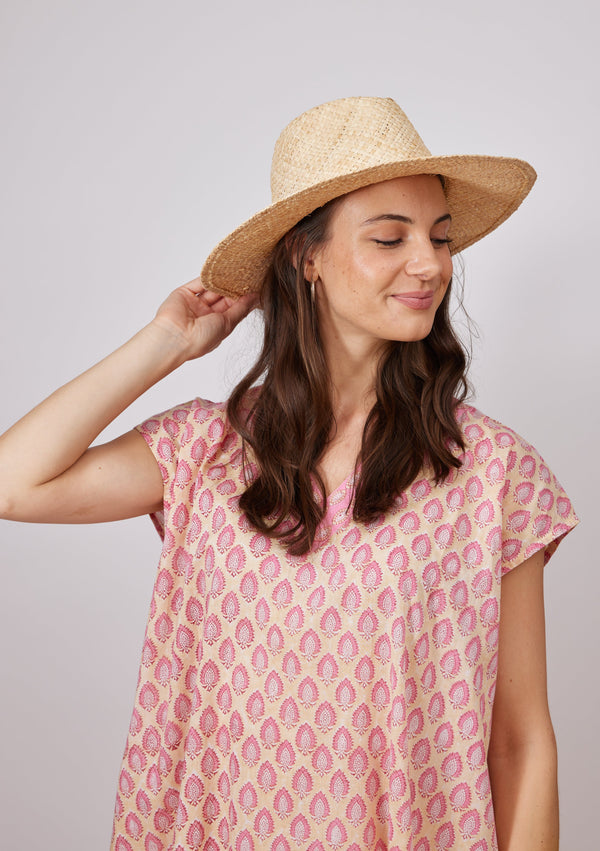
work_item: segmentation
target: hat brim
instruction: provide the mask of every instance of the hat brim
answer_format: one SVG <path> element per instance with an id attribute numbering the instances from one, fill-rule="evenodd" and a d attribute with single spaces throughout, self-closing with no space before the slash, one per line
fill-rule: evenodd
<path id="1" fill-rule="evenodd" d="M 426 157 L 381 165 L 341 176 L 318 184 L 275 203 L 256 214 L 223 239 L 210 253 L 201 271 L 201 282 L 205 288 L 227 296 L 236 296 L 260 290 L 273 248 L 290 229 L 313 210 L 338 197 L 363 187 L 399 177 L 420 174 L 441 174 L 445 179 L 445 192 L 452 221 L 450 232 L 452 254 L 463 250 L 495 229 L 513 213 L 528 194 L 536 179 L 535 170 L 525 161 L 512 158 L 485 156 L 456 155 L 452 156 Z"/>

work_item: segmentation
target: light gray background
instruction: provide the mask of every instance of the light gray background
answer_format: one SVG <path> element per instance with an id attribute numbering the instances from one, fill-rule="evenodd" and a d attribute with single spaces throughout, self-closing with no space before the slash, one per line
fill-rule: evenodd
<path id="1" fill-rule="evenodd" d="M 571 496 L 584 523 L 562 546 L 546 571 L 550 701 L 559 744 L 563 849 L 597 849 L 598 738 L 596 497 L 598 484 L 598 134 L 597 11 L 587 0 L 426 3 L 256 0 L 252 3 L 166 2 L 5 0 L 0 10 L 1 150 L 0 431 L 56 387 L 115 347 L 147 321 L 168 290 L 196 276 L 212 244 L 267 202 L 271 146 L 280 130 L 296 113 L 331 98 L 357 94 L 392 96 L 402 105 L 434 152 L 520 155 L 535 164 L 540 178 L 527 202 L 500 230 L 465 252 L 467 308 L 480 327 L 473 371 L 478 406 L 522 433 L 542 452 Z M 108 847 L 117 776 L 133 699 L 141 646 L 159 545 L 147 518 L 95 528 L 1 524 L 1 832 L 4 848 L 96 851 Z M 250 320 L 218 352 L 172 376 L 138 402 L 107 432 L 112 437 L 150 414 L 198 394 L 221 400 L 252 355 L 258 324 Z"/>

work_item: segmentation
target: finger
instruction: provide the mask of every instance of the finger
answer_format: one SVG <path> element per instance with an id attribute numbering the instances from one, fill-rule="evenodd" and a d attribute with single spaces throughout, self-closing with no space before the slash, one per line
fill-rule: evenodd
<path id="1" fill-rule="evenodd" d="M 224 298 L 221 294 L 215 292 L 207 289 L 200 283 L 200 278 L 196 278 L 184 285 L 182 287 L 197 298 L 200 298 L 206 305 L 212 309 Z M 221 310 L 224 308 L 219 308 L 217 309 Z"/>
<path id="2" fill-rule="evenodd" d="M 249 293 L 232 302 L 228 307 L 226 311 L 228 318 L 237 323 L 259 305 L 259 293 Z"/>
<path id="3" fill-rule="evenodd" d="M 201 277 L 196 277 L 182 286 L 195 294 L 199 295 L 207 291 L 201 282 Z"/>

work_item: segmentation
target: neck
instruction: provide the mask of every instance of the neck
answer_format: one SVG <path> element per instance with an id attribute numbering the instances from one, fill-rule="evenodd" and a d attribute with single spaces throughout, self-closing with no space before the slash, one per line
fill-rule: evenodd
<path id="1" fill-rule="evenodd" d="M 332 403 L 334 415 L 338 423 L 359 418 L 365 420 L 375 401 L 375 392 L 376 374 L 382 351 L 381 344 L 373 345 L 350 345 L 346 339 L 336 338 L 325 345 L 325 352 L 333 393 Z"/>

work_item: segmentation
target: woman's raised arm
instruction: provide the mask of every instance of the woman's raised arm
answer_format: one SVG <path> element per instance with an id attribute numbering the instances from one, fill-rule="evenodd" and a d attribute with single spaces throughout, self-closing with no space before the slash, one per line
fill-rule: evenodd
<path id="1" fill-rule="evenodd" d="M 107 444 L 88 448 L 103 429 L 144 392 L 187 360 L 199 357 L 214 349 L 256 304 L 256 295 L 249 295 L 236 300 L 205 291 L 197 278 L 171 293 L 158 311 L 155 319 L 115 352 L 58 390 L 19 421 L 0 438 L 0 517 L 14 520 L 61 523 L 98 522 L 134 516 L 158 508 L 162 500 L 162 480 L 154 458 L 139 434 L 131 432 Z"/>

